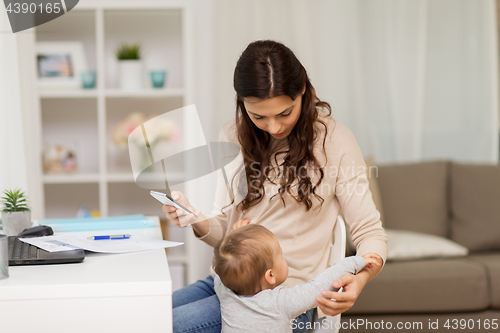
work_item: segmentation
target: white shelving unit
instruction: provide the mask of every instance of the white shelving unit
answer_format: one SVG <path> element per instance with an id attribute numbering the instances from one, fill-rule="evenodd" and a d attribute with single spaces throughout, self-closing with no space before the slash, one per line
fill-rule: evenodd
<path id="1" fill-rule="evenodd" d="M 127 91 L 115 89 L 107 89 L 103 92 L 105 97 L 128 98 L 136 98 L 159 97 L 184 97 L 185 95 L 184 89 L 180 88 L 165 88 L 163 89 L 145 89 L 138 91 Z M 92 89 L 86 90 L 80 89 L 82 90 L 40 90 L 40 97 L 48 99 L 53 98 L 53 99 L 62 98 L 98 98 L 98 93 L 97 89 Z"/>
<path id="2" fill-rule="evenodd" d="M 76 147 L 78 171 L 72 174 L 43 174 L 45 218 L 74 217 L 79 206 L 83 203 L 92 209 L 98 209 L 102 216 L 133 214 L 157 215 L 164 218 L 161 205 L 148 194 L 149 190 L 138 187 L 134 181 L 127 149 L 121 150 L 114 146 L 111 139 L 111 131 L 116 124 L 130 113 L 139 111 L 148 116 L 157 115 L 192 104 L 194 100 L 193 70 L 192 11 L 190 1 L 148 0 L 135 1 L 87 0 L 79 3 L 73 10 L 59 18 L 35 28 L 37 41 L 83 41 L 89 70 L 96 70 L 97 76 L 96 88 L 87 90 L 39 90 L 41 127 L 40 150 L 44 144 L 71 142 Z M 168 72 L 165 88 L 153 89 L 147 77 L 145 89 L 134 91 L 123 91 L 118 88 L 117 67 L 114 51 L 122 42 L 139 42 L 143 49 L 143 58 L 146 70 L 163 69 Z M 185 283 L 191 283 L 200 277 L 196 269 L 195 241 L 191 228 L 179 229 L 171 227 L 171 239 L 185 242 L 184 246 L 174 250 L 168 255 L 170 264 L 184 265 Z M 197 139 L 186 132 L 189 119 L 183 119 L 183 140 Z M 181 190 L 188 196 L 196 196 L 196 190 L 187 185 Z M 180 171 L 169 180 L 182 180 L 184 174 Z"/>

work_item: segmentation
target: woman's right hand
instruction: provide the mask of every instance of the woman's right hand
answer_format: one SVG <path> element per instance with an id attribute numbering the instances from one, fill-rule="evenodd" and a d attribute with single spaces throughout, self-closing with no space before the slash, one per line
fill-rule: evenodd
<path id="1" fill-rule="evenodd" d="M 174 224 L 179 227 L 184 227 L 191 223 L 196 219 L 193 214 L 182 216 L 184 214 L 184 210 L 180 209 L 176 209 L 173 205 L 165 205 L 161 208 L 166 215 L 166 218 L 170 220 Z M 178 191 L 172 191 L 171 194 L 172 198 L 183 206 L 185 207 L 199 216 L 201 212 L 194 209 L 187 198 L 182 192 Z"/>

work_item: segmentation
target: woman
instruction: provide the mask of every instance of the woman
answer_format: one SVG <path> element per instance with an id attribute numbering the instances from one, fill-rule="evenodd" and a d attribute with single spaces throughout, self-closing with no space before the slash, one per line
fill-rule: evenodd
<path id="1" fill-rule="evenodd" d="M 231 230 L 248 223 L 263 224 L 276 235 L 283 250 L 283 256 L 289 265 L 289 276 L 283 285 L 292 286 L 313 278 L 327 267 L 333 228 L 341 207 L 359 255 L 374 253 L 381 257 L 380 263 L 386 262 L 387 240 L 369 190 L 364 160 L 356 140 L 348 129 L 330 116 L 331 110 L 329 104 L 319 100 L 304 68 L 289 48 L 275 41 L 256 41 L 249 45 L 238 60 L 234 75 L 234 85 L 237 95 L 236 120 L 224 127 L 222 139 L 239 144 L 245 172 L 244 184 L 249 193 L 227 206 L 216 202 L 216 207 L 223 208 L 221 214 L 208 219 L 193 207 L 181 192 L 173 192 L 171 196 L 199 216 L 192 226 L 196 236 L 212 246 Z M 220 308 L 213 286 L 213 279 L 208 277 L 173 293 L 173 310 L 174 332 L 220 332 Z M 362 270 L 358 275 L 347 275 L 333 282 L 333 288 L 345 288 L 343 293 L 325 291 L 316 298 L 319 314 L 336 315 L 351 308 L 366 283 L 376 275 L 382 266 Z M 178 226 L 193 222 L 194 215 L 180 217 L 183 212 L 171 206 L 164 206 L 163 210 L 170 221 Z M 313 310 L 296 318 L 304 324 L 312 320 Z M 294 333 L 307 331 L 296 328 Z"/>

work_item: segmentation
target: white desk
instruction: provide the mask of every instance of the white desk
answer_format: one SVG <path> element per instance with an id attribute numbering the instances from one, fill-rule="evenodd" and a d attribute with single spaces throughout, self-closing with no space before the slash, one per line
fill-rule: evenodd
<path id="1" fill-rule="evenodd" d="M 161 249 L 151 251 L 121 254 L 100 254 L 87 252 L 84 263 L 57 265 L 21 266 L 9 267 L 9 278 L 0 281 L 0 332 L 5 333 L 19 333 L 96 332 L 143 332 L 147 333 L 160 332 L 172 332 L 172 287 L 165 250 Z M 122 230 L 78 232 L 85 235 L 125 233 L 138 236 L 162 238 L 159 222 L 156 217 L 155 227 L 151 228 Z"/>

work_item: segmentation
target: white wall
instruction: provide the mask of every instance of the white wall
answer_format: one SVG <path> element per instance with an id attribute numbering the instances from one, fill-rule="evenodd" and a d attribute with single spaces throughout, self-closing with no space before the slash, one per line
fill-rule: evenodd
<path id="1" fill-rule="evenodd" d="M 491 0 L 414 0 L 410 1 L 390 0 L 328 0 L 306 1 L 297 0 L 253 1 L 214 0 L 194 2 L 200 7 L 198 22 L 202 26 L 198 40 L 202 40 L 204 46 L 196 56 L 205 58 L 207 65 L 199 68 L 197 74 L 201 81 L 210 83 L 197 87 L 209 98 L 214 118 L 214 131 L 235 116 L 235 95 L 232 85 L 234 67 L 239 56 L 249 42 L 259 39 L 274 39 L 282 42 L 291 48 L 306 68 L 319 97 L 333 105 L 333 115 L 353 131 L 365 155 L 372 155 L 378 163 L 407 162 L 438 159 L 452 159 L 465 162 L 497 162 L 498 155 L 498 50 L 495 2 Z"/>

